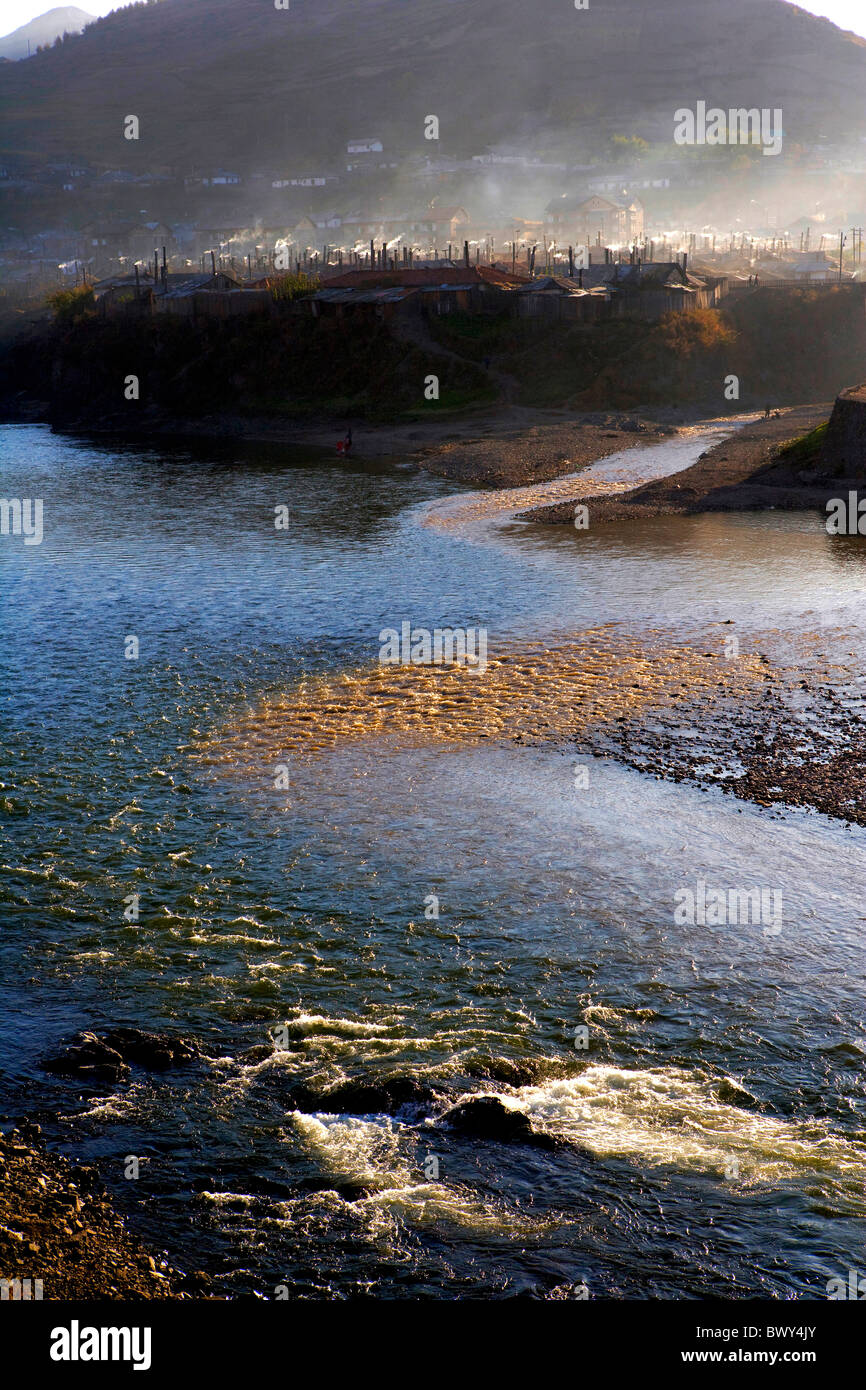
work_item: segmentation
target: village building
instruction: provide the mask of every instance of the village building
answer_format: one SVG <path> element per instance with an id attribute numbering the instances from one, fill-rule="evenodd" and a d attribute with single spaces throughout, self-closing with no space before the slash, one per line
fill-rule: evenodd
<path id="1" fill-rule="evenodd" d="M 220 221 L 207 224 L 200 224 L 193 229 L 190 241 L 193 254 L 199 256 L 212 250 L 225 249 L 238 242 L 245 228 L 235 222 L 228 222 Z"/>
<path id="2" fill-rule="evenodd" d="M 593 321 L 605 315 L 610 299 L 610 292 L 604 284 L 590 290 L 581 286 L 579 278 L 551 275 L 537 277 L 518 288 L 515 297 L 516 312 L 519 317 L 550 320 Z"/>
<path id="3" fill-rule="evenodd" d="M 611 296 L 613 314 L 634 315 L 643 318 L 656 318 L 667 312 L 688 312 L 716 307 L 726 294 L 727 277 L 695 275 L 688 270 L 687 257 L 683 256 L 684 265 L 677 262 L 643 262 L 639 260 L 623 263 L 611 260 L 606 264 L 594 264 L 578 272 L 579 284 L 586 289 L 605 288 Z"/>
<path id="4" fill-rule="evenodd" d="M 103 317 L 165 315 L 192 319 L 209 318 L 224 319 L 272 312 L 274 303 L 270 288 L 243 288 L 237 277 L 223 270 L 212 273 L 180 272 L 155 273 L 150 269 L 134 274 L 115 275 L 97 282 L 93 287 L 97 311 Z"/>
<path id="5" fill-rule="evenodd" d="M 137 274 L 127 272 L 103 278 L 92 285 L 92 290 L 97 310 L 102 317 L 114 316 L 119 313 L 131 312 L 135 306 L 140 306 L 149 301 L 155 283 L 151 269 Z"/>
<path id="6" fill-rule="evenodd" d="M 384 157 L 384 145 L 379 137 L 363 137 L 348 141 L 346 172 L 366 172 L 372 169 L 388 167 L 387 163 Z"/>
<path id="7" fill-rule="evenodd" d="M 448 266 L 429 268 L 414 268 L 399 266 L 392 269 L 355 270 L 329 278 L 327 286 L 300 303 L 315 317 L 356 315 L 386 319 L 398 312 L 425 312 L 440 315 L 459 312 L 474 313 L 501 313 L 514 290 L 527 283 L 526 276 L 512 275 L 493 266 Z"/>
<path id="8" fill-rule="evenodd" d="M 115 223 L 91 222 L 81 229 L 81 239 L 88 258 L 94 261 L 97 266 L 116 261 L 127 261 L 131 263 L 142 260 L 151 261 L 155 251 L 161 252 L 165 247 L 167 254 L 172 254 L 176 248 L 176 241 L 171 228 L 162 222 L 142 223 L 127 222 Z"/>
<path id="9" fill-rule="evenodd" d="M 447 243 L 455 243 L 464 238 L 470 223 L 469 215 L 462 206 L 431 206 L 422 213 L 407 219 L 394 219 L 391 225 L 402 226 L 405 230 L 400 233 L 414 240 L 425 240 L 431 244 L 440 246 Z"/>
<path id="10" fill-rule="evenodd" d="M 89 253 L 96 260 L 115 260 L 127 254 L 127 249 L 133 224 L 127 223 L 93 222 L 85 225 L 81 230 L 81 238 Z"/>
<path id="11" fill-rule="evenodd" d="M 444 248 L 449 244 L 462 246 L 469 224 L 469 216 L 464 208 L 449 206 L 440 208 L 433 207 L 401 216 L 385 216 L 381 213 L 364 213 L 354 210 L 341 217 L 335 214 L 303 217 L 293 228 L 291 235 L 295 243 L 301 245 L 321 244 L 325 240 L 323 233 L 334 234 L 327 237 L 328 242 L 340 244 L 344 249 L 367 246 L 371 240 L 394 248 L 402 243 L 430 248 Z"/>
<path id="12" fill-rule="evenodd" d="M 152 303 L 153 313 L 192 318 L 228 318 L 270 312 L 273 306 L 273 297 L 267 288 L 244 288 L 237 276 L 218 269 L 215 273 L 169 273 L 155 288 Z"/>
<path id="13" fill-rule="evenodd" d="M 289 187 L 325 187 L 329 179 L 323 174 L 303 174 L 294 176 L 283 177 L 272 180 L 270 186 L 274 189 L 281 189 Z"/>
<path id="14" fill-rule="evenodd" d="M 314 245 L 321 241 L 323 233 L 331 233 L 340 230 L 344 225 L 343 218 L 337 213 L 332 212 L 314 216 L 305 216 L 299 219 L 292 229 L 290 238 L 300 245 Z"/>
<path id="15" fill-rule="evenodd" d="M 383 152 L 383 145 L 381 140 L 376 137 L 364 137 L 366 138 L 357 139 L 350 141 L 347 146 L 347 153 L 351 156 L 356 156 L 366 154 Z"/>
<path id="16" fill-rule="evenodd" d="M 829 257 L 826 251 L 816 249 L 811 251 L 791 252 L 775 267 L 775 273 L 781 278 L 788 278 L 806 283 L 815 282 L 839 281 L 839 261 L 838 256 Z M 847 281 L 850 277 L 846 271 L 842 277 Z"/>
<path id="17" fill-rule="evenodd" d="M 645 225 L 644 206 L 640 200 L 624 194 L 592 194 L 587 197 L 564 195 L 548 204 L 546 210 L 551 237 L 560 244 L 617 246 L 643 241 Z"/>
<path id="18" fill-rule="evenodd" d="M 239 186 L 242 182 L 241 176 L 238 172 L 218 169 L 202 177 L 201 182 L 204 187 Z"/>

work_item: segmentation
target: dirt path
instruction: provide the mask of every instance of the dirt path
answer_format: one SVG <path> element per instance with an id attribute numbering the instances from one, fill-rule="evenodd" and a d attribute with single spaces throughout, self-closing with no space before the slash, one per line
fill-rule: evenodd
<path id="1" fill-rule="evenodd" d="M 444 357 L 464 367 L 477 368 L 478 364 L 436 341 L 431 334 L 426 320 L 416 315 L 394 320 L 393 331 L 395 338 L 429 353 L 433 356 Z M 499 390 L 501 402 L 511 405 L 515 400 L 521 386 L 516 378 L 509 374 L 503 372 L 489 364 L 486 368 L 487 375 L 493 380 Z"/>

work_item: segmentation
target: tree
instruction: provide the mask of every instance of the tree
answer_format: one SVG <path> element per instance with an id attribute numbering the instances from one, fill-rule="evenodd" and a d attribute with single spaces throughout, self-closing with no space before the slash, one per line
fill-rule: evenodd
<path id="1" fill-rule="evenodd" d="M 647 141 L 638 136 L 625 136 L 617 134 L 612 136 L 609 146 L 611 158 L 618 162 L 633 162 L 645 158 L 649 151 L 650 147 Z"/>

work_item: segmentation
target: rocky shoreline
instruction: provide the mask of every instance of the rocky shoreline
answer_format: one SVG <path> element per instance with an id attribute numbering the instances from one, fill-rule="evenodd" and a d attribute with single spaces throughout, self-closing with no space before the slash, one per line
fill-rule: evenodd
<path id="1" fill-rule="evenodd" d="M 598 413 L 552 418 L 537 412 L 511 411 L 505 420 L 499 417 L 495 426 L 487 425 L 479 431 L 469 431 L 458 441 L 444 440 L 428 447 L 416 460 L 425 470 L 450 479 L 480 487 L 508 488 L 549 481 L 579 470 L 612 455 L 637 447 L 650 445 L 676 434 L 681 415 L 668 412 L 652 416 L 619 412 Z"/>
<path id="2" fill-rule="evenodd" d="M 151 447 L 160 440 L 234 441 L 337 454 L 337 443 L 352 429 L 350 462 L 394 464 L 416 468 L 480 489 L 506 489 L 556 480 L 618 453 L 660 442 L 705 419 L 706 411 L 670 407 L 628 411 L 571 412 L 510 406 L 389 424 L 323 418 L 305 421 L 227 413 L 188 420 L 145 409 L 133 433 L 113 419 L 99 424 L 83 419 L 61 426 L 67 432 L 95 438 L 145 438 Z M 796 458 L 786 459 L 785 448 L 827 421 L 833 409 L 832 401 L 784 409 L 740 429 L 683 472 L 613 496 L 597 497 L 576 487 L 568 501 L 529 510 L 521 518 L 552 524 L 572 524 L 576 503 L 590 505 L 591 524 L 700 511 L 822 507 L 828 495 L 827 481 Z M 16 416 L 15 423 L 51 423 L 44 411 Z M 842 485 L 833 475 L 834 488 Z"/>
<path id="3" fill-rule="evenodd" d="M 0 1136 L 0 1300 L 113 1302 L 227 1297 L 217 1280 L 202 1271 L 185 1273 L 172 1264 L 167 1251 L 150 1249 L 130 1231 L 102 1184 L 96 1166 L 73 1162 L 47 1148 L 39 1124 L 23 1121 Z M 285 1048 L 272 1041 L 255 1045 L 233 1060 L 256 1090 L 278 1093 L 288 1112 L 400 1115 L 406 1124 L 435 1124 L 445 1143 L 449 1133 L 460 1139 L 551 1149 L 559 1143 L 534 1127 L 526 1116 L 489 1093 L 491 1087 L 513 1088 L 536 1082 L 543 1073 L 560 1074 L 556 1064 L 520 1064 L 494 1056 L 466 1061 L 463 1077 L 451 1077 L 439 1084 L 400 1072 L 355 1076 L 335 1085 L 312 1084 L 271 1065 Z M 75 1035 L 39 1062 L 42 1071 L 99 1094 L 113 1093 L 131 1080 L 133 1068 L 160 1071 L 201 1061 L 206 1055 L 194 1040 L 112 1025 Z M 346 1179 L 335 1184 L 343 1195 L 356 1199 L 372 1191 L 362 1182 Z M 286 1049 L 303 1056 L 303 1038 L 289 1040 Z"/>
<path id="4" fill-rule="evenodd" d="M 386 460 L 413 465 L 442 477 L 481 488 L 508 488 L 555 479 L 616 453 L 669 438 L 686 419 L 684 411 L 573 413 L 508 406 L 489 411 L 412 421 L 405 424 L 370 424 L 363 422 L 313 422 L 306 424 L 232 417 L 198 422 L 178 422 L 170 431 L 161 427 L 158 433 L 182 433 L 198 437 L 241 438 L 248 441 L 336 451 L 336 442 L 352 427 L 352 460 Z"/>
<path id="5" fill-rule="evenodd" d="M 209 1295 L 213 1282 L 202 1272 L 187 1274 L 172 1266 L 165 1251 L 150 1251 L 128 1228 L 102 1184 L 96 1167 L 75 1163 L 45 1147 L 40 1125 L 21 1120 L 18 1126 L 0 1134 L 0 1281 L 7 1280 L 3 1297 L 54 1300 L 107 1300 L 170 1299 Z M 168 1035 L 121 1027 L 99 1033 L 81 1032 L 40 1063 L 42 1071 L 85 1087 L 114 1086 L 129 1079 L 133 1067 L 155 1073 L 194 1062 L 201 1055 L 196 1044 Z"/>
<path id="6" fill-rule="evenodd" d="M 717 404 L 706 409 L 670 407 L 581 412 L 506 405 L 390 423 L 322 417 L 305 420 L 229 412 L 192 418 L 170 415 L 155 406 L 143 409 L 132 431 L 120 415 L 92 422 L 87 415 L 56 425 L 45 403 L 31 402 L 29 409 L 14 412 L 15 423 L 50 423 L 67 432 L 95 438 L 146 439 L 151 446 L 161 440 L 234 441 L 337 454 L 337 443 L 352 429 L 351 461 L 392 463 L 417 468 L 479 489 L 506 489 L 559 479 L 620 452 L 659 442 L 717 412 Z M 815 506 L 826 494 L 818 480 L 807 481 L 799 467 L 780 458 L 785 446 L 828 420 L 834 406 L 832 401 L 784 409 L 737 432 L 684 472 L 593 503 L 591 516 L 596 523 L 696 511 Z M 573 500 L 526 512 L 525 518 L 555 524 L 572 523 L 574 504 L 591 499 L 576 487 Z"/>
<path id="7" fill-rule="evenodd" d="M 204 1276 L 190 1278 L 171 1267 L 164 1252 L 150 1252 L 129 1230 L 107 1196 L 93 1167 L 73 1163 L 43 1146 L 39 1125 L 25 1124 L 0 1135 L 0 1280 L 7 1281 L 2 1298 L 41 1298 L 45 1300 L 127 1300 L 185 1298 L 208 1286 Z"/>
<path id="8" fill-rule="evenodd" d="M 709 787 L 762 807 L 809 809 L 850 825 L 866 825 L 866 699 L 861 692 L 857 664 L 841 668 L 837 656 L 806 650 L 795 665 L 774 664 L 762 655 L 763 677 L 759 683 L 743 682 L 734 699 L 719 700 L 711 690 L 690 689 L 684 697 L 667 705 L 660 703 L 646 715 L 628 713 L 580 734 L 579 746 L 585 753 L 612 759 L 658 779 Z"/>

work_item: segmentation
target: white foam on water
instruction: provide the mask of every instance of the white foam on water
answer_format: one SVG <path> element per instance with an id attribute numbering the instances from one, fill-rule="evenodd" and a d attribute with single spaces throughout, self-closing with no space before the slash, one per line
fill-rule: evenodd
<path id="1" fill-rule="evenodd" d="M 358 1212 L 367 1213 L 372 1229 L 381 1230 L 384 1213 L 399 1223 L 420 1227 L 454 1227 L 484 1235 L 528 1236 L 558 1223 L 554 1217 L 544 1222 L 516 1213 L 512 1208 L 477 1195 L 464 1186 L 428 1180 L 421 1176 L 425 1155 L 418 1156 L 416 1132 L 390 1119 L 293 1112 L 290 1117 L 296 1130 L 324 1173 L 338 1183 L 358 1183 L 366 1191 L 349 1204 Z"/>
<path id="2" fill-rule="evenodd" d="M 652 1168 L 668 1166 L 680 1171 L 703 1172 L 724 1179 L 735 1163 L 736 1181 L 747 1186 L 805 1180 L 828 1185 L 828 1196 L 847 1196 L 866 1214 L 863 1186 L 866 1175 L 866 1146 L 830 1131 L 820 1121 L 796 1122 L 742 1108 L 720 1098 L 720 1087 L 728 1080 L 703 1071 L 669 1068 L 629 1070 L 612 1066 L 591 1066 L 577 1077 L 524 1088 L 500 1097 L 504 1105 L 523 1111 L 539 1129 L 572 1142 L 600 1158 L 625 1158 Z"/>
<path id="3" fill-rule="evenodd" d="M 360 1037 L 387 1033 L 394 1024 L 371 1023 L 340 1017 L 333 1018 L 323 1015 L 302 1013 L 295 1018 L 286 1021 L 284 1025 L 290 1036 L 308 1036 L 314 1034 L 331 1034 Z M 275 1025 L 276 1029 L 282 1025 Z"/>
<path id="4" fill-rule="evenodd" d="M 199 938 L 207 944 L 214 946 L 227 946 L 232 945 L 249 946 L 255 949 L 263 949 L 282 946 L 284 943 L 272 938 L 267 939 L 234 934 L 225 934 L 217 933 L 204 938 Z M 274 968 L 284 969 L 282 962 L 275 962 Z M 250 967 L 258 969 L 264 968 L 261 964 Z"/>
<path id="5" fill-rule="evenodd" d="M 248 1207 L 254 1204 L 256 1198 L 248 1194 L 219 1191 L 203 1191 L 198 1194 L 201 1200 L 217 1206 L 226 1206 L 235 1205 L 243 1207 Z"/>
<path id="6" fill-rule="evenodd" d="M 440 1183 L 416 1183 L 405 1186 L 385 1189 L 371 1197 L 362 1199 L 357 1205 L 374 1205 L 379 1209 L 386 1209 L 402 1222 L 419 1228 L 434 1227 L 439 1230 L 450 1227 L 478 1235 L 528 1239 L 543 1232 L 555 1229 L 564 1223 L 561 1217 L 530 1218 L 515 1211 L 513 1207 L 484 1199 L 464 1186 L 450 1186 Z"/>
<path id="7" fill-rule="evenodd" d="M 389 1119 L 321 1114 L 314 1115 L 296 1111 L 291 1113 L 290 1120 L 306 1146 L 327 1175 L 337 1182 L 357 1184 L 366 1188 L 396 1187 L 409 1185 L 413 1179 L 408 1163 L 400 1148 L 400 1127 Z"/>
<path id="8" fill-rule="evenodd" d="M 139 1112 L 140 1103 L 150 1100 L 146 1085 L 142 1083 L 134 1083 L 123 1093 L 91 1098 L 81 1112 L 70 1115 L 59 1115 L 59 1119 L 76 1124 L 83 1118 L 100 1120 L 108 1122 L 128 1120 Z"/>

